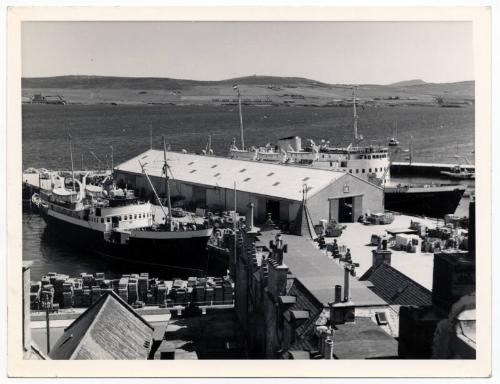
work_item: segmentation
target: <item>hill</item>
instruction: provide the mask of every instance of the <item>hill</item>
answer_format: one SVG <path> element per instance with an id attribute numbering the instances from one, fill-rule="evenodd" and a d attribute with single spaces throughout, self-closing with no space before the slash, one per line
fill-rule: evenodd
<path id="1" fill-rule="evenodd" d="M 214 86 L 238 84 L 249 85 L 303 86 L 326 86 L 327 84 L 308 79 L 296 77 L 256 76 L 251 76 L 228 79 L 217 81 L 206 81 L 168 78 L 146 77 L 129 77 L 95 76 L 67 75 L 69 76 L 63 76 L 32 78 L 22 78 L 22 88 L 48 88 L 71 89 L 142 89 L 146 90 L 157 89 L 173 89 L 180 90 L 196 86 Z"/>
<path id="2" fill-rule="evenodd" d="M 422 85 L 427 84 L 426 82 L 420 79 L 413 79 L 415 80 L 402 81 L 390 84 L 389 85 L 389 86 L 398 87 L 411 86 L 418 85 Z"/>
<path id="3" fill-rule="evenodd" d="M 234 103 L 236 95 L 232 84 L 239 83 L 244 102 L 257 104 L 318 105 L 349 103 L 352 98 L 352 84 L 328 84 L 306 78 L 296 77 L 261 76 L 257 75 L 213 81 L 148 77 L 79 76 L 78 75 L 37 78 L 22 78 L 22 96 L 28 99 L 38 92 L 44 95 L 60 95 L 69 103 L 95 104 L 100 103 L 163 104 L 167 103 L 180 104 Z M 474 81 L 451 83 L 427 83 L 421 80 L 409 80 L 388 85 L 366 84 L 357 85 L 356 95 L 363 102 L 382 104 L 395 104 L 436 103 L 437 98 L 466 102 L 474 101 Z"/>

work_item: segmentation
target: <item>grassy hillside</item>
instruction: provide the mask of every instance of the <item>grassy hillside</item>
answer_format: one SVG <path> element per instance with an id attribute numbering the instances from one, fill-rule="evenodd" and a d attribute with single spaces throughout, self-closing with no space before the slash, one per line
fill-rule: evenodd
<path id="1" fill-rule="evenodd" d="M 236 95 L 232 85 L 238 83 L 244 102 L 256 104 L 320 105 L 349 101 L 352 96 L 352 84 L 328 84 L 313 80 L 296 77 L 252 76 L 213 81 L 205 81 L 150 77 L 145 78 L 112 77 L 106 76 L 59 76 L 40 78 L 22 78 L 23 97 L 29 98 L 35 93 L 46 95 L 61 95 L 70 103 L 94 104 L 99 103 L 164 104 L 181 104 L 234 103 Z M 377 104 L 392 104 L 435 103 L 437 97 L 457 101 L 474 101 L 474 81 L 451 83 L 427 83 L 421 80 L 412 80 L 388 85 L 379 85 L 373 84 L 357 85 L 357 97 L 363 102 L 369 102 Z"/>

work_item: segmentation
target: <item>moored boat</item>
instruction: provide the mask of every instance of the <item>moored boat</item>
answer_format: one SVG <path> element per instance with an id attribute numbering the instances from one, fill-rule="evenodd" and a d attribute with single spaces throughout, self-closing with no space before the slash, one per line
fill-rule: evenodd
<path id="1" fill-rule="evenodd" d="M 41 215 L 48 224 L 47 229 L 60 238 L 78 246 L 82 246 L 101 255 L 123 259 L 133 262 L 178 268 L 192 267 L 200 270 L 205 267 L 205 248 L 212 231 L 206 219 L 187 212 L 173 216 L 170 204 L 168 212 L 162 205 L 159 199 L 160 211 L 153 205 L 136 197 L 133 191 L 116 187 L 111 180 L 103 185 L 86 185 L 87 179 L 84 175 L 82 182 L 72 176 L 71 182 L 49 190 L 42 190 L 38 198 L 32 198 L 39 206 Z M 169 167 L 165 162 L 165 173 Z M 66 188 L 67 184 L 71 185 L 71 189 Z M 168 176 L 165 181 L 168 185 Z"/>

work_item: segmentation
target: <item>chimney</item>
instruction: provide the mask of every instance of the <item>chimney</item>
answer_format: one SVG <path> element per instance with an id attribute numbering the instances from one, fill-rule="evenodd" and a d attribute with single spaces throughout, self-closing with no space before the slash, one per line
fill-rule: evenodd
<path id="1" fill-rule="evenodd" d="M 324 341 L 324 345 L 323 352 L 324 359 L 333 359 L 333 336 L 331 335 L 327 335 Z"/>
<path id="2" fill-rule="evenodd" d="M 350 288 L 349 284 L 350 284 L 349 278 L 350 272 L 348 268 L 344 268 L 344 302 L 348 302 L 350 299 Z"/>
<path id="3" fill-rule="evenodd" d="M 374 269 L 376 268 L 383 263 L 388 263 L 386 264 L 391 265 L 391 257 L 392 253 L 390 250 L 378 249 L 374 249 L 376 250 L 372 250 L 372 268 Z"/>
<path id="4" fill-rule="evenodd" d="M 254 225 L 253 218 L 254 220 L 254 204 L 250 202 L 247 206 L 246 219 L 246 225 L 250 231 L 253 229 Z"/>
<path id="5" fill-rule="evenodd" d="M 334 302 L 337 303 L 341 302 L 342 300 L 342 295 L 341 297 L 342 292 L 342 288 L 341 285 L 335 285 L 335 296 Z"/>

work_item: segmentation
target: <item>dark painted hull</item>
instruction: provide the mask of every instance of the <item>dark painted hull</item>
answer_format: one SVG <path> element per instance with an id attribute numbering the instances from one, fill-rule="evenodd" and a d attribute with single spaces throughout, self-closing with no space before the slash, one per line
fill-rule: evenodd
<path id="1" fill-rule="evenodd" d="M 106 241 L 102 232 L 72 224 L 42 213 L 43 217 L 47 223 L 47 229 L 56 239 L 107 258 L 123 260 L 132 263 L 177 269 L 191 269 L 195 271 L 205 271 L 207 263 L 207 253 L 206 248 L 209 237 L 203 237 L 184 239 L 177 239 L 159 240 L 130 238 L 129 243 L 121 244 Z"/>
<path id="2" fill-rule="evenodd" d="M 465 191 L 465 187 L 461 186 L 452 186 L 448 187 L 432 187 L 421 190 L 424 188 L 409 188 L 407 191 L 394 189 L 385 189 L 385 209 L 392 211 L 409 214 L 420 215 L 431 217 L 440 218 L 447 214 L 453 214 L 457 208 Z"/>

